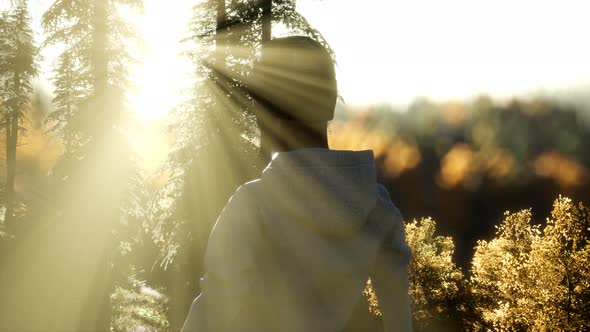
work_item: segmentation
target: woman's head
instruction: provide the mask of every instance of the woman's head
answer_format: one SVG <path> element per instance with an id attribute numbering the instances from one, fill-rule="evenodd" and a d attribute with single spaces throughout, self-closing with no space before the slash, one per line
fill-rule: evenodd
<path id="1" fill-rule="evenodd" d="M 294 36 L 274 39 L 262 45 L 260 57 L 255 64 L 246 84 L 255 104 L 255 114 L 262 116 L 303 123 L 316 123 L 327 122 L 333 118 L 335 105 L 337 97 L 337 86 L 333 61 L 327 50 L 319 43 L 308 37 L 302 36 Z"/>

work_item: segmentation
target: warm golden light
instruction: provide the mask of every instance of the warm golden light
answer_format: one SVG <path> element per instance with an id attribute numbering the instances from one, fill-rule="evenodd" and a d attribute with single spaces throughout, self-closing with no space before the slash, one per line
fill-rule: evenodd
<path id="1" fill-rule="evenodd" d="M 182 2 L 165 2 L 153 0 L 145 0 L 143 13 L 129 15 L 128 19 L 134 23 L 142 42 L 143 47 L 138 50 L 138 64 L 134 67 L 130 78 L 135 89 L 130 94 L 130 105 L 135 115 L 142 120 L 161 120 L 174 107 L 182 101 L 182 89 L 186 87 L 193 68 L 187 59 L 181 55 L 182 48 L 181 39 L 186 36 L 188 19 L 190 19 L 190 4 Z"/>

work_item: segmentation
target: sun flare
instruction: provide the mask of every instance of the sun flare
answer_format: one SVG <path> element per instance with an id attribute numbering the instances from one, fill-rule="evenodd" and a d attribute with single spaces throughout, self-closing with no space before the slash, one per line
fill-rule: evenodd
<path id="1" fill-rule="evenodd" d="M 182 100 L 181 92 L 190 76 L 191 68 L 189 61 L 181 55 L 181 40 L 186 34 L 187 23 L 190 18 L 190 6 L 183 2 L 165 2 L 154 0 L 145 0 L 143 13 L 129 17 L 134 23 L 140 37 L 142 46 L 138 52 L 140 54 L 138 63 L 133 70 L 131 79 L 134 89 L 129 97 L 132 110 L 139 120 L 160 120 L 176 105 Z"/>

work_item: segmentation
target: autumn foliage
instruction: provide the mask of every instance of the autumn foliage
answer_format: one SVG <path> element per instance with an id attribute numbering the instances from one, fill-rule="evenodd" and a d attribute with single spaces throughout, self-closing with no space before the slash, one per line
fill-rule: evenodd
<path id="1" fill-rule="evenodd" d="M 504 222 L 497 228 L 496 237 L 490 241 L 479 241 L 472 263 L 472 275 L 470 280 L 477 311 L 481 319 L 474 329 L 479 330 L 491 329 L 496 330 L 578 331 L 590 329 L 590 278 L 590 210 L 582 204 L 576 205 L 569 198 L 560 197 L 554 202 L 553 211 L 543 227 L 532 223 L 530 209 L 511 214 L 507 213 Z"/>
<path id="2" fill-rule="evenodd" d="M 406 224 L 407 240 L 413 252 L 409 270 L 410 276 L 410 294 L 412 301 L 415 331 L 586 331 L 590 328 L 590 209 L 581 203 L 575 204 L 568 198 L 560 197 L 554 201 L 551 215 L 543 225 L 533 223 L 531 210 L 527 209 L 511 213 L 506 211 L 504 220 L 497 226 L 495 237 L 488 241 L 478 240 L 468 277 L 452 262 L 453 238 L 435 235 L 435 222 L 429 217 Z M 380 316 L 377 297 L 369 283 L 365 292 L 371 312 Z"/>

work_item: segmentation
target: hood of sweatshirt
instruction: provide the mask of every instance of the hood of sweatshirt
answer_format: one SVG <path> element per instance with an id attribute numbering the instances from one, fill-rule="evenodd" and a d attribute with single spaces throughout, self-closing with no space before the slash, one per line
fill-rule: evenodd
<path id="1" fill-rule="evenodd" d="M 254 198 L 262 236 L 257 242 L 260 248 L 258 253 L 260 293 L 265 293 L 262 289 L 272 289 L 272 294 L 261 300 L 257 307 L 266 308 L 282 325 L 270 330 L 291 331 L 327 331 L 343 325 L 360 296 L 375 260 L 378 251 L 397 217 L 396 210 L 387 206 L 392 203 L 384 190 L 376 181 L 375 165 L 372 151 L 340 151 L 324 149 L 302 149 L 276 154 L 263 173 L 260 180 L 245 186 L 246 193 L 250 193 Z M 293 329 L 284 329 L 287 324 Z"/>
<path id="2" fill-rule="evenodd" d="M 278 153 L 274 155 L 272 161 L 263 172 L 261 179 L 266 188 L 272 188 L 273 200 L 277 208 L 289 215 L 290 219 L 315 232 L 327 236 L 344 237 L 354 235 L 367 221 L 367 217 L 375 206 L 378 192 L 376 178 L 374 159 L 372 151 L 341 151 L 318 148 L 310 148 Z"/>

